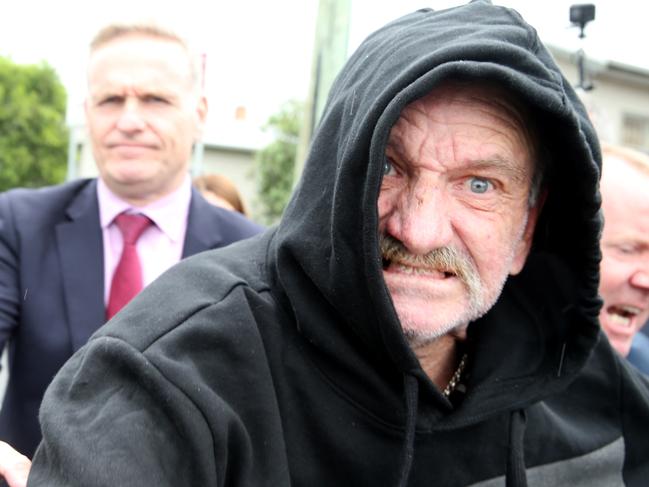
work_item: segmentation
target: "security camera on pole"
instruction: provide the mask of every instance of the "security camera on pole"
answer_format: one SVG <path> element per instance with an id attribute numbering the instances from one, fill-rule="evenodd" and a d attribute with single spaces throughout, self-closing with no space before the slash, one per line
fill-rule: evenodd
<path id="1" fill-rule="evenodd" d="M 575 4 L 570 7 L 570 22 L 578 26 L 580 30 L 579 39 L 585 39 L 585 27 L 587 23 L 595 19 L 595 4 Z M 577 53 L 577 63 L 579 80 L 576 87 L 585 91 L 589 91 L 593 89 L 593 85 L 591 81 L 587 79 L 585 68 L 585 53 L 583 48 L 580 48 Z"/>

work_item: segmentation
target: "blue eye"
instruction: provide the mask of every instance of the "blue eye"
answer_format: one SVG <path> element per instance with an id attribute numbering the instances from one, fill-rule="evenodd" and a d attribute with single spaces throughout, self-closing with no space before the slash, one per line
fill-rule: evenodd
<path id="1" fill-rule="evenodd" d="M 148 103 L 167 104 L 168 104 L 168 101 L 164 98 L 160 96 L 152 95 L 147 95 L 144 97 L 144 101 Z"/>
<path id="2" fill-rule="evenodd" d="M 384 161 L 383 166 L 383 170 L 382 174 L 383 176 L 390 175 L 395 169 L 390 159 L 388 158 L 387 157 Z"/>
<path id="3" fill-rule="evenodd" d="M 122 97 L 116 96 L 108 96 L 100 100 L 98 104 L 101 105 L 117 104 L 122 103 L 123 99 Z"/>
<path id="4" fill-rule="evenodd" d="M 492 185 L 488 180 L 482 178 L 474 177 L 469 180 L 470 189 L 473 193 L 482 194 L 488 191 Z"/>
<path id="5" fill-rule="evenodd" d="M 631 254 L 635 253 L 636 248 L 634 246 L 630 245 L 619 245 L 617 248 L 620 253 L 628 255 Z"/>

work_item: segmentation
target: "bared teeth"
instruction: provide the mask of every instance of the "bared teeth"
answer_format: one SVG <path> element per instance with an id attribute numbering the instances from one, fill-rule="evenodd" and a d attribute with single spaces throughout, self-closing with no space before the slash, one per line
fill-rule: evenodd
<path id="1" fill-rule="evenodd" d="M 628 317 L 626 317 L 616 313 L 610 313 L 609 311 L 608 317 L 609 315 L 609 320 L 612 324 L 621 325 L 619 326 L 629 327 L 631 324 L 631 319 Z"/>
<path id="2" fill-rule="evenodd" d="M 441 274 L 444 278 L 451 277 L 455 276 L 455 274 L 441 270 L 434 269 L 425 267 L 419 267 L 402 264 L 397 264 L 400 270 L 407 274 L 422 275 L 437 275 Z"/>

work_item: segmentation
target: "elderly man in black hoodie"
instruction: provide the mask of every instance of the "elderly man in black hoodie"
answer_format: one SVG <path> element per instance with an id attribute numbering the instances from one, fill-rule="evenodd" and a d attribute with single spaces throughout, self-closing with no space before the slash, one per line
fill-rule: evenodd
<path id="1" fill-rule="evenodd" d="M 596 136 L 579 100 L 532 29 L 513 11 L 476 0 L 469 5 L 440 12 L 421 10 L 391 23 L 370 36 L 350 59 L 334 84 L 301 181 L 279 226 L 258 238 L 185 261 L 154 283 L 68 362 L 49 387 L 40 413 L 44 439 L 34 459 L 28 485 L 202 485 L 235 486 L 270 485 L 553 486 L 644 486 L 649 478 L 649 385 L 602 340 L 598 324 L 599 196 L 600 152 Z"/>

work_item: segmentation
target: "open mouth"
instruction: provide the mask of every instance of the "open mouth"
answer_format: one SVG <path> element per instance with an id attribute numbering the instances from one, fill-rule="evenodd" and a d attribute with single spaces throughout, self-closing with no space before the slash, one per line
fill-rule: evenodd
<path id="1" fill-rule="evenodd" d="M 613 305 L 606 308 L 606 312 L 611 323 L 624 327 L 629 327 L 633 324 L 634 318 L 642 311 L 638 308 L 633 306 L 621 306 Z"/>

